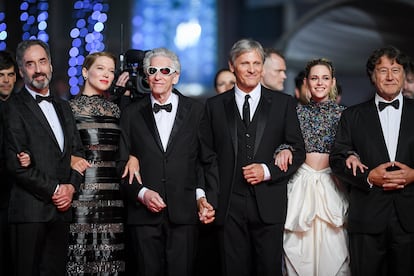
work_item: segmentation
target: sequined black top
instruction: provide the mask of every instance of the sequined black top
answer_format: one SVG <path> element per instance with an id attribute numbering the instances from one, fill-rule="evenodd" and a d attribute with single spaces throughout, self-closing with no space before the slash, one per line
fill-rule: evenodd
<path id="1" fill-rule="evenodd" d="M 337 104 L 331 100 L 319 103 L 312 101 L 306 105 L 297 105 L 297 113 L 301 129 L 305 144 L 306 153 L 316 152 L 321 153 L 329 153 L 334 142 L 338 124 L 341 114 L 345 107 Z"/>

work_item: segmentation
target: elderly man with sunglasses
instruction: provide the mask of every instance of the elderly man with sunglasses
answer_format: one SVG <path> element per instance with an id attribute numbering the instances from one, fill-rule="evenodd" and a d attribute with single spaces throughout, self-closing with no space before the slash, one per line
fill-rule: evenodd
<path id="1" fill-rule="evenodd" d="M 193 275 L 193 269 L 196 241 L 196 227 L 198 219 L 203 223 L 211 223 L 214 219 L 214 208 L 205 200 L 204 173 L 199 158 L 199 149 L 198 130 L 203 111 L 203 105 L 181 94 L 173 87 L 179 80 L 181 68 L 178 58 L 173 52 L 164 48 L 157 48 L 146 53 L 143 64 L 151 91 L 146 97 L 130 105 L 125 109 L 121 118 L 121 127 L 124 139 L 121 143 L 121 157 L 120 168 L 131 154 L 139 159 L 141 183 L 134 179 L 130 184 L 127 179 L 122 184 L 128 203 L 128 213 L 127 222 L 129 226 L 134 252 L 133 262 L 138 264 L 139 275 Z"/>

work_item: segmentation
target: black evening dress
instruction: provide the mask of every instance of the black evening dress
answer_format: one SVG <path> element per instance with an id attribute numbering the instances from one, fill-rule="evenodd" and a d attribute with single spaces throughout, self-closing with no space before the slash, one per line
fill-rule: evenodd
<path id="1" fill-rule="evenodd" d="M 81 95 L 70 102 L 85 151 L 86 160 L 93 166 L 84 172 L 84 180 L 78 193 L 75 194 L 72 206 L 74 217 L 73 222 L 70 226 L 70 241 L 67 271 L 68 275 L 122 275 L 125 270 L 124 251 L 124 228 L 123 221 L 124 209 L 119 187 L 119 179 L 116 169 L 116 153 L 118 149 L 120 134 L 119 123 L 120 111 L 117 105 L 99 96 L 89 96 Z"/>

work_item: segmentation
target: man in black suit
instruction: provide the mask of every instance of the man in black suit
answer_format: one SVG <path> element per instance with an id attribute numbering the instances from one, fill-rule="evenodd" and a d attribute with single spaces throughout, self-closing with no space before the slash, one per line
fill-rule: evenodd
<path id="1" fill-rule="evenodd" d="M 207 198 L 216 209 L 216 221 L 218 225 L 222 252 L 223 275 L 249 276 L 254 275 L 282 275 L 282 242 L 287 203 L 287 183 L 289 178 L 303 162 L 305 156 L 304 145 L 295 109 L 296 104 L 293 98 L 282 93 L 269 93 L 269 90 L 260 85 L 260 81 L 263 69 L 264 55 L 262 46 L 254 40 L 242 39 L 234 44 L 230 53 L 229 68 L 236 74 L 236 86 L 228 92 L 218 95 L 207 100 L 205 112 L 201 123 L 202 159 L 208 170 L 206 176 L 206 188 L 213 187 L 206 190 Z M 274 165 L 273 154 L 281 144 L 289 145 L 293 155 L 293 162 L 286 173 Z"/>
<path id="2" fill-rule="evenodd" d="M 3 125 L 1 122 L 0 129 L 0 178 L 2 184 L 0 190 L 0 275 L 11 275 L 11 267 L 10 265 L 11 257 L 8 224 L 8 205 L 9 201 L 11 184 L 13 180 L 12 179 L 7 171 L 3 143 L 3 134 L 4 132 Z M 11 53 L 7 51 L 0 51 L 0 110 L 5 102 L 11 95 L 15 85 L 17 77 L 17 73 L 18 67 Z"/>
<path id="3" fill-rule="evenodd" d="M 67 102 L 50 98 L 49 83 L 52 76 L 52 68 L 49 48 L 45 43 L 39 40 L 27 40 L 19 43 L 16 52 L 18 68 L 25 85 L 19 93 L 9 99 L 5 105 L 3 111 L 5 126 L 5 148 L 7 160 L 7 166 L 16 179 L 12 186 L 9 207 L 9 216 L 13 263 L 15 275 L 65 275 L 68 244 L 69 223 L 71 219 L 71 213 L 70 209 L 72 197 L 78 186 L 81 179 L 80 175 L 71 170 L 70 165 L 71 154 L 82 157 L 82 147 L 71 110 Z M 30 156 L 30 164 L 27 168 L 22 166 L 16 155 L 23 151 L 28 152 Z"/>
<path id="4" fill-rule="evenodd" d="M 129 154 L 139 158 L 142 185 L 135 180 L 131 185 L 125 181 L 122 185 L 128 196 L 127 222 L 130 230 L 140 275 L 169 275 L 192 276 L 195 248 L 197 213 L 197 203 L 199 207 L 200 220 L 205 223 L 211 222 L 214 218 L 214 211 L 205 199 L 204 190 L 204 174 L 199 158 L 199 148 L 198 129 L 203 110 L 203 105 L 179 93 L 173 86 L 178 82 L 181 70 L 178 58 L 173 52 L 164 48 L 157 48 L 146 53 L 143 63 L 143 68 L 146 73 L 151 92 L 142 99 L 129 105 L 124 111 L 121 117 L 121 128 L 124 134 L 125 145 L 120 147 L 130 149 L 126 154 L 122 154 L 125 162 Z"/>
<path id="5" fill-rule="evenodd" d="M 405 76 L 404 70 L 407 65 L 407 57 L 396 48 L 390 46 L 375 50 L 368 59 L 366 66 L 366 71 L 376 91 L 375 96 L 368 101 L 348 108 L 342 114 L 339 124 L 335 143 L 331 152 L 330 163 L 333 172 L 350 185 L 350 195 L 348 225 L 350 248 L 351 274 L 357 276 L 384 275 L 414 275 L 414 184 L 414 132 L 413 128 L 414 108 L 414 100 L 403 98 L 402 93 Z M 359 155 L 360 160 L 369 168 L 363 172 L 354 172 L 346 166 L 346 159 L 355 152 Z"/>

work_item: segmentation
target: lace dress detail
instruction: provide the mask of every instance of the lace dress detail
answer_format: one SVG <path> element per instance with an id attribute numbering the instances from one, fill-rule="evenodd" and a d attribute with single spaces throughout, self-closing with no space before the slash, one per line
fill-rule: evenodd
<path id="1" fill-rule="evenodd" d="M 123 220 L 124 208 L 116 168 L 116 157 L 120 136 L 119 120 L 120 111 L 117 105 L 99 96 L 82 96 L 70 101 L 70 103 L 84 147 L 86 158 L 93 166 L 85 171 L 85 176 L 79 191 L 75 196 L 72 206 L 74 211 L 74 217 L 73 222 L 70 226 L 70 235 L 69 256 L 67 268 L 67 275 L 122 275 L 125 270 L 124 253 L 124 229 Z"/>

